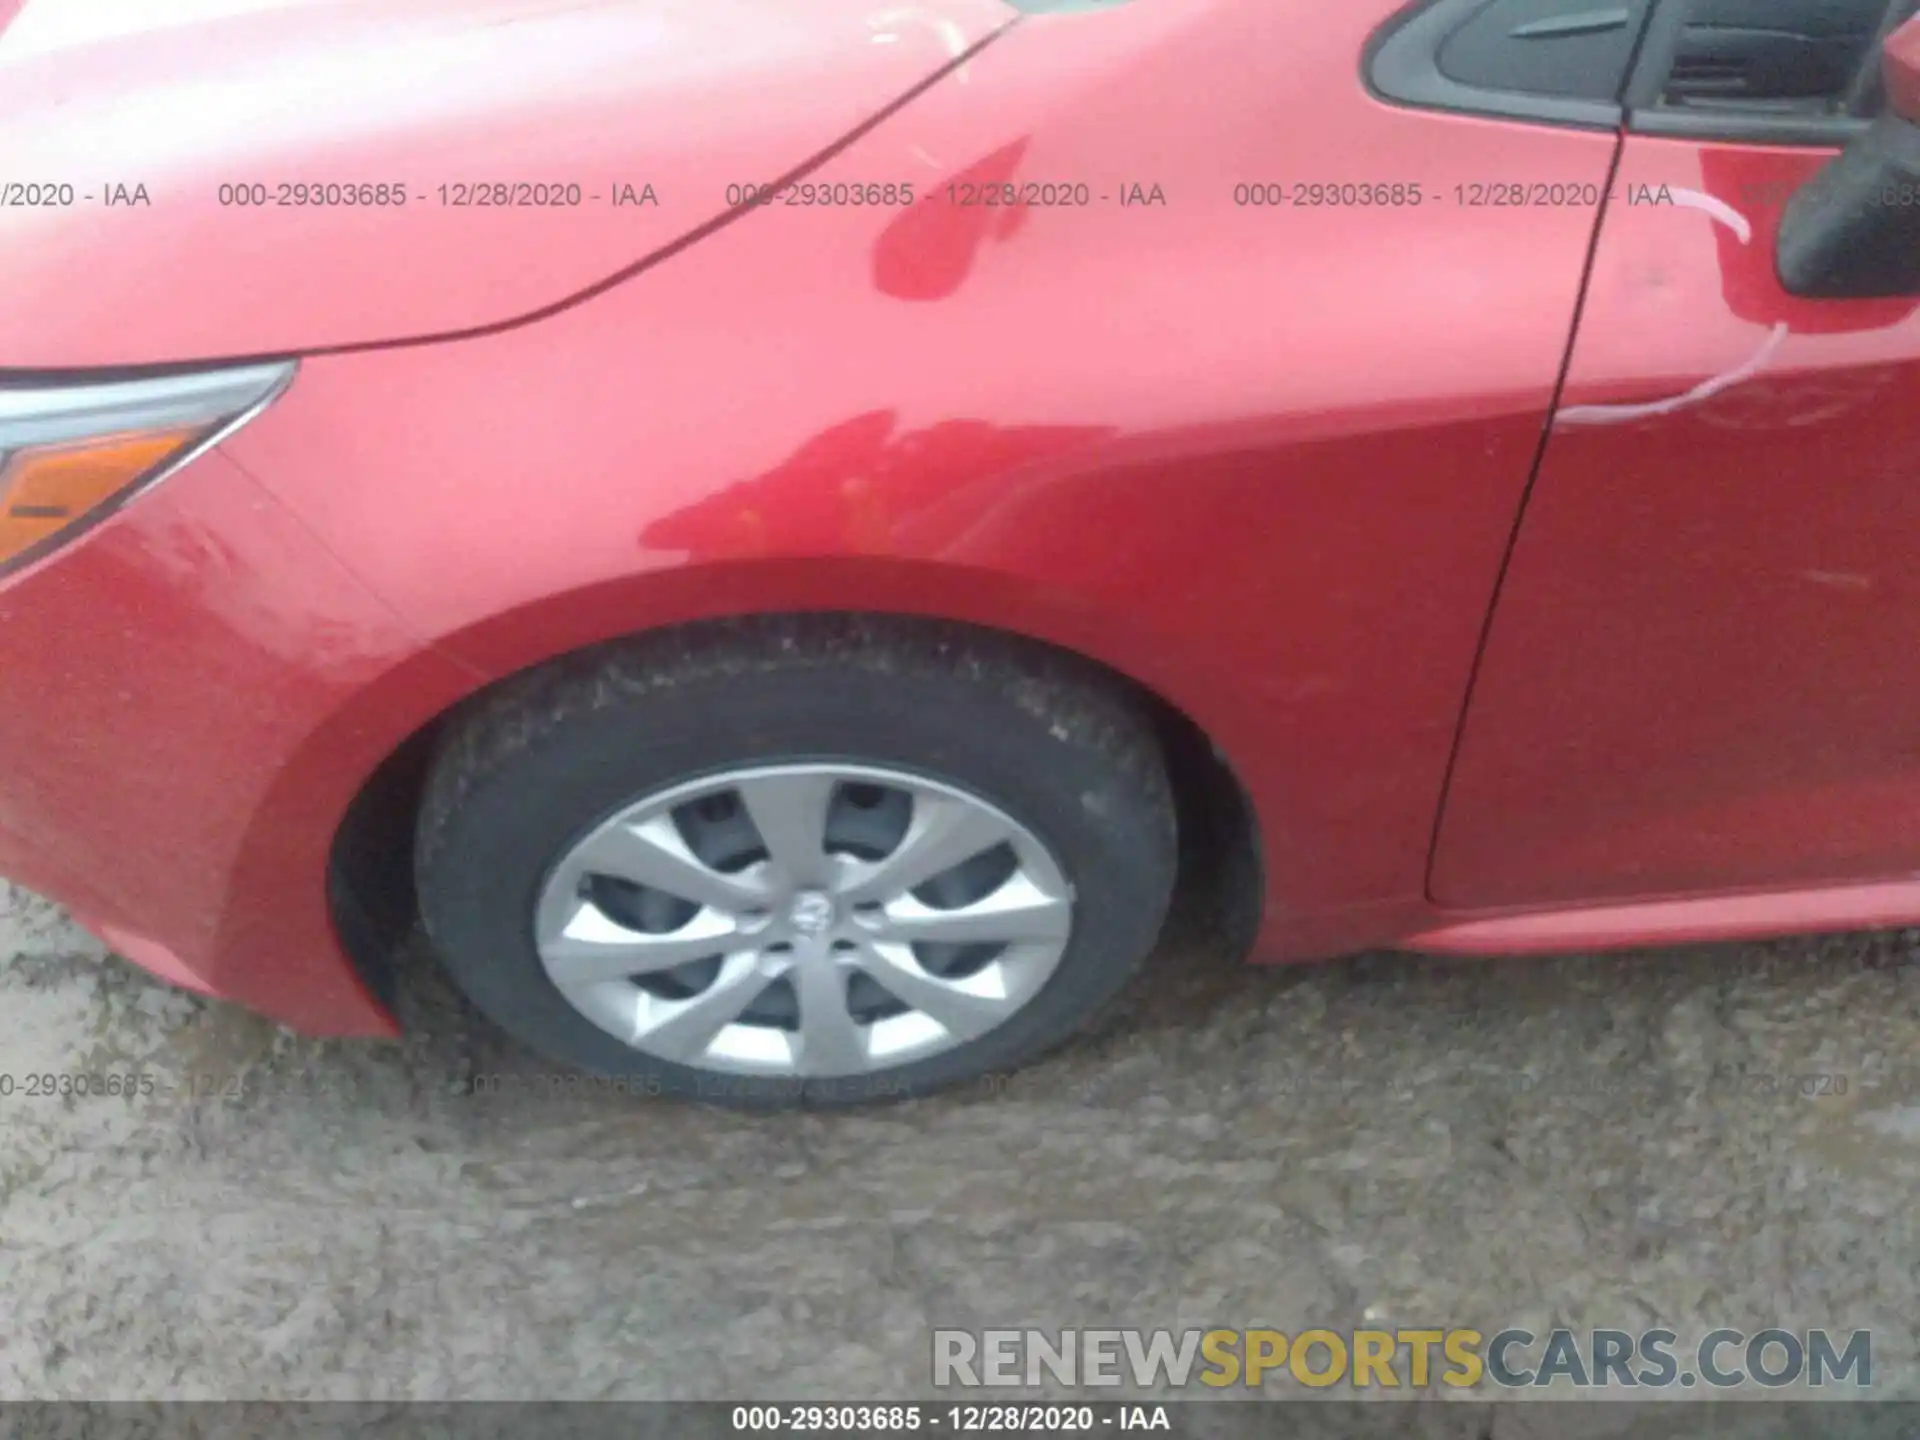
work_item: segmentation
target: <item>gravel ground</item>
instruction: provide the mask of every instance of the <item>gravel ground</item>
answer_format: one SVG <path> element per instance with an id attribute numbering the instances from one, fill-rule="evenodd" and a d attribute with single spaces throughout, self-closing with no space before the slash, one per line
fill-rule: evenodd
<path id="1" fill-rule="evenodd" d="M 423 963 L 408 965 L 404 1044 L 303 1041 L 235 1008 L 172 991 L 104 952 L 43 901 L 0 885 L 0 1068 L 17 1082 L 0 1104 L 0 1276 L 10 1311 L 0 1332 L 0 1398 L 408 1398 L 903 1397 L 927 1393 L 931 1326 L 1447 1325 L 1873 1328 L 1877 1395 L 1919 1398 L 1920 1269 L 1910 1199 L 1920 1167 L 1920 976 L 1913 932 L 1511 963 L 1369 955 L 1327 966 L 1261 970 L 1233 967 L 1197 932 L 1165 946 L 1116 1027 L 1001 1087 L 840 1116 L 753 1117 L 607 1095 L 475 1092 L 473 1077 L 509 1073 L 535 1085 L 545 1066 L 493 1038 Z M 36 1073 L 150 1073 L 157 1091 L 135 1100 L 25 1097 L 23 1077 Z"/>

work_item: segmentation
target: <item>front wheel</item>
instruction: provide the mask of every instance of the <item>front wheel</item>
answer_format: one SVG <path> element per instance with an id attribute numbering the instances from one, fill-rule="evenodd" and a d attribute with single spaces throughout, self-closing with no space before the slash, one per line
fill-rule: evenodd
<path id="1" fill-rule="evenodd" d="M 425 923 L 456 983 L 498 1024 L 550 1058 L 651 1091 L 746 1105 L 844 1103 L 924 1092 L 1025 1063 L 1069 1037 L 1109 1002 L 1153 944 L 1166 911 L 1175 871 L 1174 806 L 1152 726 L 1102 673 L 1050 652 L 931 625 L 825 620 L 714 625 L 602 647 L 512 680 L 456 722 L 435 763 L 420 821 L 417 864 Z"/>

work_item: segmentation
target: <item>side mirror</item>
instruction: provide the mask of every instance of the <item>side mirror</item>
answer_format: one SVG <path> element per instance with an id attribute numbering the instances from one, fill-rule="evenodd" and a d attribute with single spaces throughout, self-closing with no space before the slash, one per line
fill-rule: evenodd
<path id="1" fill-rule="evenodd" d="M 1882 67 L 1886 104 L 1881 116 L 1792 196 L 1780 221 L 1775 264 L 1782 287 L 1790 294 L 1813 299 L 1862 299 L 1920 295 L 1920 16 L 1896 28 L 1882 46 Z"/>

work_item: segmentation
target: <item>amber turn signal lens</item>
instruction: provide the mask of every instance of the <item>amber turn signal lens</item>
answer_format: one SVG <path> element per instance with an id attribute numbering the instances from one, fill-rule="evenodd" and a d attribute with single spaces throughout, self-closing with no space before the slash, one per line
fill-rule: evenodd
<path id="1" fill-rule="evenodd" d="M 88 524 L 187 461 L 200 447 L 222 439 L 260 414 L 293 382 L 295 362 L 277 361 L 241 366 L 65 384 L 0 384 L 0 579 L 83 532 Z"/>
<path id="2" fill-rule="evenodd" d="M 206 434 L 206 426 L 144 433 L 112 435 L 89 441 L 16 451 L 0 467 L 0 565 L 79 521 Z"/>

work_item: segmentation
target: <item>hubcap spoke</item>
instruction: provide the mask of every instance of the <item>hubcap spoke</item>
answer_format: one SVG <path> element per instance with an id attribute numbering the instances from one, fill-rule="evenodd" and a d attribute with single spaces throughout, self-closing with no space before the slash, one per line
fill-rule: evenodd
<path id="1" fill-rule="evenodd" d="M 948 1033 L 958 1039 L 973 1038 L 1006 1018 L 1014 1002 L 1006 993 L 998 964 L 962 982 L 947 981 L 926 971 L 907 945 L 869 944 L 862 947 L 854 963 L 894 997 L 939 1023 Z"/>
<path id="2" fill-rule="evenodd" d="M 695 1060 L 709 1048 L 724 1027 L 739 1017 L 770 982 L 753 953 L 729 955 L 712 984 L 698 996 L 676 1001 L 663 1000 L 643 991 L 637 993 L 632 1040 L 667 1058 L 686 1061 Z"/>
<path id="3" fill-rule="evenodd" d="M 603 982 L 663 971 L 723 952 L 739 933 L 731 919 L 710 910 L 700 912 L 688 924 L 666 934 L 652 934 L 623 927 L 594 906 L 583 902 L 559 934 L 541 940 L 539 950 L 551 978 L 560 987 Z"/>
<path id="4" fill-rule="evenodd" d="M 661 789 L 608 818 L 559 858 L 536 902 L 532 922 L 539 960 L 562 997 L 593 1024 L 643 1053 L 712 1073 L 840 1079 L 912 1064 L 977 1038 L 1011 1018 L 1043 988 L 1065 954 L 1076 916 L 1075 891 L 1042 840 L 993 805 L 942 782 L 896 770 L 847 762 L 803 762 L 740 768 Z M 985 963 L 945 979 L 946 959 L 924 945 L 992 945 Z M 938 909 L 913 895 L 938 879 L 938 899 L 965 903 Z M 968 863 L 1004 845 L 1006 863 Z M 832 813 L 842 786 L 849 790 L 846 815 Z"/>
<path id="5" fill-rule="evenodd" d="M 803 957 L 791 973 L 799 1008 L 798 1067 L 801 1074 L 825 1076 L 856 1074 L 868 1068 L 868 1049 L 861 1028 L 850 1012 L 847 996 L 847 973 L 821 956 Z"/>
<path id="6" fill-rule="evenodd" d="M 737 792 L 773 863 L 786 881 L 795 886 L 819 885 L 828 878 L 829 865 L 824 845 L 828 811 L 837 781 L 831 774 L 803 773 L 759 776 L 738 784 Z"/>
<path id="7" fill-rule="evenodd" d="M 669 814 L 660 814 L 640 824 L 616 824 L 593 836 L 575 854 L 579 869 L 627 880 L 696 904 L 735 912 L 762 902 L 768 890 L 764 884 L 717 870 L 701 862 L 688 848 Z"/>
<path id="8" fill-rule="evenodd" d="M 1012 831 L 999 817 L 975 804 L 960 799 L 934 795 L 916 796 L 909 828 L 891 854 L 856 871 L 847 881 L 843 893 L 847 900 L 860 903 L 911 890 L 1011 837 Z"/>
<path id="9" fill-rule="evenodd" d="M 1023 874 L 1017 874 L 997 890 L 970 905 L 949 909 L 935 909 L 906 894 L 884 906 L 874 923 L 875 934 L 888 940 L 958 943 L 974 943 L 1065 940 L 1071 930 L 1071 900 L 1042 891 Z"/>

